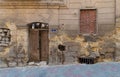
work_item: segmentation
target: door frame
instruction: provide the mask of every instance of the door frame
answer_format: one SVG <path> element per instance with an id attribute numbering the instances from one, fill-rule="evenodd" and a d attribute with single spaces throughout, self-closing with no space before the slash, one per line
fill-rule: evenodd
<path id="1" fill-rule="evenodd" d="M 48 65 L 49 61 L 49 25 L 48 24 L 48 28 L 44 29 L 32 29 L 35 30 L 39 31 L 39 35 L 40 35 L 40 31 L 46 31 L 47 33 L 47 40 L 48 38 L 47 43 L 48 41 L 47 45 L 48 45 L 47 47 L 48 51 L 46 55 L 48 56 L 46 61 Z M 27 24 L 28 28 L 28 58 L 29 58 L 28 62 L 30 62 L 30 52 L 31 54 L 30 45 L 30 30 L 32 30 L 31 26 L 31 22 L 30 24 Z M 43 60 L 40 60 L 43 58 L 40 58 L 40 52 L 41 54 L 40 50 L 41 51 L 39 48 L 39 62 Z M 37 22 L 40 23 L 42 24 L 42 22 Z M 40 40 L 37 42 L 40 43 Z M 34 23 L 34 22 L 33 21 L 33 23 Z M 35 23 L 36 23 L 36 22 L 35 21 Z M 40 39 L 40 36 L 39 37 Z"/>
<path id="2" fill-rule="evenodd" d="M 98 35 L 98 12 L 97 8 L 81 8 L 79 11 L 79 32 L 81 35 L 80 30 L 80 18 L 81 10 L 96 10 L 96 22 L 95 29 L 96 31 L 94 35 Z M 91 35 L 88 33 L 86 34 L 82 33 L 82 35 Z"/>
<path id="3" fill-rule="evenodd" d="M 31 53 L 29 46 L 30 48 L 30 41 L 29 43 L 30 39 L 30 30 L 29 28 L 28 35 L 28 53 L 29 51 L 28 55 L 30 58 L 30 51 Z M 48 55 L 47 62 L 49 62 L 49 30 L 45 30 L 43 31 L 47 31 L 48 35 L 47 33 L 48 41 L 48 50 L 47 57 Z M 41 52 L 40 48 L 39 49 L 39 61 L 43 61 L 41 59 Z M 39 39 L 38 44 L 39 42 L 39 47 L 40 47 L 40 35 L 39 38 L 37 39 Z M 41 31 L 43 30 L 36 29 L 34 29 L 39 31 L 39 36 L 40 34 L 40 30 Z"/>

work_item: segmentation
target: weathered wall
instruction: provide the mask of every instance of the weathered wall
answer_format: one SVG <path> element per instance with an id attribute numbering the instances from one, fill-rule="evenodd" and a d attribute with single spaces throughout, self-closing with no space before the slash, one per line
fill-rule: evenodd
<path id="1" fill-rule="evenodd" d="M 15 23 L 7 22 L 3 25 L 5 26 L 0 26 L 2 29 L 3 27 L 6 28 L 10 29 L 11 39 L 11 40 L 8 46 L 2 47 L 0 47 L 0 60 L 1 60 L 7 64 L 8 66 L 8 63 L 14 63 L 16 66 L 17 62 L 19 64 L 23 62 L 23 64 L 27 62 L 28 58 L 28 30 L 24 28 L 23 29 L 16 27 L 16 24 Z"/>
<path id="2" fill-rule="evenodd" d="M 120 29 L 119 30 L 120 26 L 120 7 L 119 3 L 120 5 L 120 0 L 116 0 L 116 31 L 118 36 L 115 38 L 119 38 L 120 37 L 119 33 Z M 116 46 L 116 56 L 117 60 L 120 60 L 120 56 L 119 58 L 120 54 L 120 41 L 117 41 L 116 44 L 117 48 Z"/>
<path id="3" fill-rule="evenodd" d="M 65 45 L 66 47 L 66 51 L 64 52 L 69 54 L 64 56 L 66 56 L 65 59 L 67 58 L 69 60 L 65 60 L 66 62 L 64 63 L 73 63 L 77 61 L 77 59 L 75 58 L 82 56 L 92 56 L 97 57 L 99 54 L 99 60 L 97 61 L 113 61 L 114 59 L 114 55 L 115 47 L 114 49 L 115 43 L 113 41 L 113 37 L 108 40 L 105 39 L 107 39 L 111 36 L 112 37 L 112 33 L 113 35 L 114 33 L 115 32 L 111 33 L 115 28 L 115 0 L 69 0 L 67 7 L 69 8 L 59 9 L 59 25 L 62 26 L 62 31 L 60 33 L 62 33 L 61 36 L 58 31 L 58 36 L 53 37 L 49 40 L 51 40 L 50 45 L 50 53 L 56 53 L 50 56 L 54 56 L 51 60 L 55 62 L 55 63 L 59 63 L 59 56 L 57 56 L 57 55 L 59 51 L 57 48 L 58 45 L 61 44 Z M 84 38 L 86 38 L 82 36 L 78 37 L 76 36 L 79 34 L 80 28 L 80 23 L 79 25 L 80 17 L 80 9 L 97 9 L 97 25 L 96 23 L 97 29 L 97 34 L 99 35 L 103 35 L 104 33 L 106 37 L 100 37 L 99 38 L 96 42 L 91 42 L 92 46 L 92 47 L 91 51 L 95 51 L 97 52 L 88 52 L 90 51 L 86 49 L 88 48 L 89 50 L 89 44 L 88 42 L 84 42 Z M 110 32 L 110 34 L 105 34 L 108 32 Z M 73 62 L 69 62 L 70 59 Z M 94 38 L 98 38 L 99 37 L 97 36 Z M 55 40 L 57 39 L 59 39 L 60 40 Z M 103 39 L 101 40 L 100 38 L 101 38 Z M 68 49 L 71 48 L 70 50 Z M 53 38 L 54 40 L 52 40 Z M 103 47 L 104 46 L 106 47 Z M 113 49 L 110 49 L 111 48 Z"/>
<path id="4" fill-rule="evenodd" d="M 27 26 L 28 23 L 35 22 L 47 22 L 51 25 L 58 25 L 58 10 L 56 9 L 0 9 L 1 18 L 0 19 L 1 25 L 4 24 L 4 23 L 9 21 L 10 22 L 14 23 L 18 26 Z"/>
<path id="5" fill-rule="evenodd" d="M 116 0 L 116 23 L 117 21 L 116 26 L 118 26 L 119 28 L 120 24 L 120 4 L 119 6 L 120 2 L 119 0 Z"/>
<path id="6" fill-rule="evenodd" d="M 80 14 L 80 9 L 97 9 L 97 25 L 96 23 L 97 29 L 96 28 L 97 32 L 98 35 L 102 35 L 113 30 L 114 29 L 115 19 L 115 5 L 114 0 L 64 0 L 62 4 L 56 3 L 46 2 L 48 3 L 42 3 L 38 1 L 29 1 L 31 2 L 25 1 L 21 1 L 19 0 L 19 2 L 15 1 L 11 1 L 7 0 L 6 1 L 0 0 L 0 24 L 1 26 L 0 27 L 7 27 L 4 25 L 9 25 L 8 27 L 11 31 L 12 39 L 11 43 L 14 42 L 16 42 L 16 44 L 22 43 L 24 45 L 22 45 L 26 52 L 28 51 L 28 33 L 27 24 L 33 22 L 44 22 L 49 23 L 50 30 L 49 35 L 50 43 L 50 61 L 48 61 L 52 64 L 59 64 L 60 62 L 58 53 L 60 53 L 57 46 L 60 44 L 62 44 L 66 46 L 66 52 L 64 52 L 65 56 L 65 63 L 72 63 L 77 62 L 77 57 L 80 56 L 92 56 L 96 57 L 96 56 L 101 54 L 99 52 L 98 54 L 98 47 L 101 45 L 97 43 L 100 41 L 94 42 L 90 42 L 94 45 L 95 43 L 95 48 L 94 46 L 91 48 L 96 49 L 92 51 L 97 51 L 97 52 L 92 53 L 85 49 L 89 46 L 88 42 L 84 42 L 84 37 L 78 35 L 80 30 L 79 26 Z M 7 51 L 0 52 L 1 56 L 4 52 L 6 56 L 6 54 L 11 48 L 12 47 L 6 47 L 5 50 Z M 111 50 L 110 55 L 108 54 L 107 58 L 112 55 L 111 53 L 114 51 L 114 45 L 112 50 L 111 48 Z M 103 38 L 102 46 L 105 42 L 109 43 L 107 42 L 109 41 L 103 40 L 107 38 Z M 106 43 L 106 48 L 101 48 L 104 49 L 109 48 L 109 44 L 107 44 Z M 53 32 L 51 31 L 52 29 L 56 29 L 58 31 Z M 106 53 L 107 53 L 106 50 L 102 50 Z M 11 29 L 15 27 L 17 28 L 15 29 Z M 90 55 L 90 53 L 92 54 L 96 54 L 94 55 Z M 110 62 L 112 58 L 113 59 L 111 56 Z M 13 24 L 14 26 L 14 27 L 12 26 Z M 17 38 L 17 42 L 16 40 Z"/>
<path id="7" fill-rule="evenodd" d="M 65 33 L 65 31 L 61 31 L 64 29 L 60 30 L 58 34 L 54 37 L 53 36 L 50 40 L 50 62 L 52 62 L 54 64 L 58 63 L 56 64 L 63 63 L 60 61 L 61 57 L 62 56 L 58 56 L 61 55 L 61 51 L 58 49 L 58 45 L 61 44 L 65 46 L 66 48 L 66 50 L 62 52 L 64 52 L 64 57 L 61 58 L 64 59 L 64 64 L 73 63 L 74 63 L 78 62 L 78 58 L 83 57 L 91 57 L 95 58 L 97 62 L 103 62 L 114 61 L 118 61 L 120 60 L 116 59 L 116 40 L 118 41 L 119 39 L 114 37 L 119 37 L 119 31 L 117 30 L 118 31 L 116 35 L 115 32 L 115 30 L 109 33 L 105 34 L 105 36 L 93 36 L 95 35 L 85 36 L 80 35 L 73 37 L 72 37 Z"/>
<path id="8" fill-rule="evenodd" d="M 106 32 L 110 31 L 114 28 L 115 18 L 114 20 L 115 15 L 115 11 L 114 13 L 115 7 L 114 9 L 115 5 L 114 0 L 69 0 L 69 4 L 68 7 L 70 8 L 66 9 L 60 9 L 60 19 L 59 17 L 60 21 L 60 24 L 64 24 L 65 25 L 65 29 L 68 30 L 72 30 L 76 32 L 77 33 L 79 33 L 79 25 L 80 13 L 80 9 L 97 9 L 97 25 L 96 23 L 97 29 L 97 33 L 100 34 L 104 34 Z M 73 26 L 74 24 L 74 28 Z"/>
<path id="9" fill-rule="evenodd" d="M 97 25 L 96 31 L 97 29 L 97 34 L 99 34 L 100 35 L 110 31 L 114 28 L 115 18 L 115 4 L 115 0 L 67 0 L 61 1 L 64 3 L 62 4 L 61 5 L 59 1 L 59 4 L 51 4 L 54 3 L 54 0 L 49 1 L 51 2 L 46 2 L 46 4 L 42 2 L 38 1 L 21 1 L 19 0 L 18 2 L 16 1 L 5 1 L 1 0 L 0 2 L 1 14 L 2 12 L 1 17 L 2 15 L 1 19 L 4 23 L 5 20 L 10 20 L 16 22 L 17 25 L 24 25 L 31 22 L 37 21 L 41 21 L 49 23 L 51 25 L 64 25 L 64 27 L 67 33 L 71 34 L 79 34 L 80 27 L 79 23 L 80 17 L 80 9 L 97 9 L 97 22 L 96 27 Z M 50 8 L 54 8 L 55 9 L 50 9 Z M 56 0 L 58 1 L 60 0 Z M 74 28 L 73 26 L 74 24 Z M 30 9 L 31 8 L 33 9 Z M 71 32 L 72 30 L 72 33 Z"/>

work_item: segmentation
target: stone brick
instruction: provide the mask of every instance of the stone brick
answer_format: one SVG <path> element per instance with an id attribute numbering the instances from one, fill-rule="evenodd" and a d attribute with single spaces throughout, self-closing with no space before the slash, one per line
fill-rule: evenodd
<path id="1" fill-rule="evenodd" d="M 72 8 L 77 9 L 81 8 L 81 3 L 73 3 L 75 4 L 71 3 L 73 4 L 69 4 L 69 8 L 74 9 Z"/>
<path id="2" fill-rule="evenodd" d="M 114 11 L 114 8 L 99 8 L 98 11 L 98 13 L 112 13 L 113 15 Z"/>
<path id="3" fill-rule="evenodd" d="M 113 8 L 114 6 L 114 2 L 109 1 L 107 2 L 103 2 L 105 1 L 98 3 L 96 3 L 96 6 L 99 8 L 108 8 L 106 7 L 111 8 L 109 7 Z"/>

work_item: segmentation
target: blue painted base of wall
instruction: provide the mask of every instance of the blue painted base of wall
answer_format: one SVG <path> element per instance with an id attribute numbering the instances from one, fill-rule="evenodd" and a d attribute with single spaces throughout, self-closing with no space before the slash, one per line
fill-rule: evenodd
<path id="1" fill-rule="evenodd" d="M 66 65 L 50 66 L 45 67 L 35 66 L 20 67 L 12 68 L 0 68 L 0 77 L 120 77 L 120 63 L 116 62 L 112 62 L 110 63 L 102 63 L 90 65 L 82 64 Z"/>

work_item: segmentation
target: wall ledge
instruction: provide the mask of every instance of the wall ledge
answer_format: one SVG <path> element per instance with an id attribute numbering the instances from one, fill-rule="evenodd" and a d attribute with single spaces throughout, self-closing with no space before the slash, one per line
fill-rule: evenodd
<path id="1" fill-rule="evenodd" d="M 5 1 L 0 1 L 0 9 L 33 9 L 31 8 L 35 9 L 39 9 L 44 8 L 42 9 L 53 8 L 60 8 L 62 5 L 62 7 L 66 7 L 66 0 L 34 0 L 36 1 L 32 0 L 27 1 L 25 0 L 26 1 L 16 0 L 18 1 L 12 0 L 13 1 L 7 0 L 3 0 Z"/>

